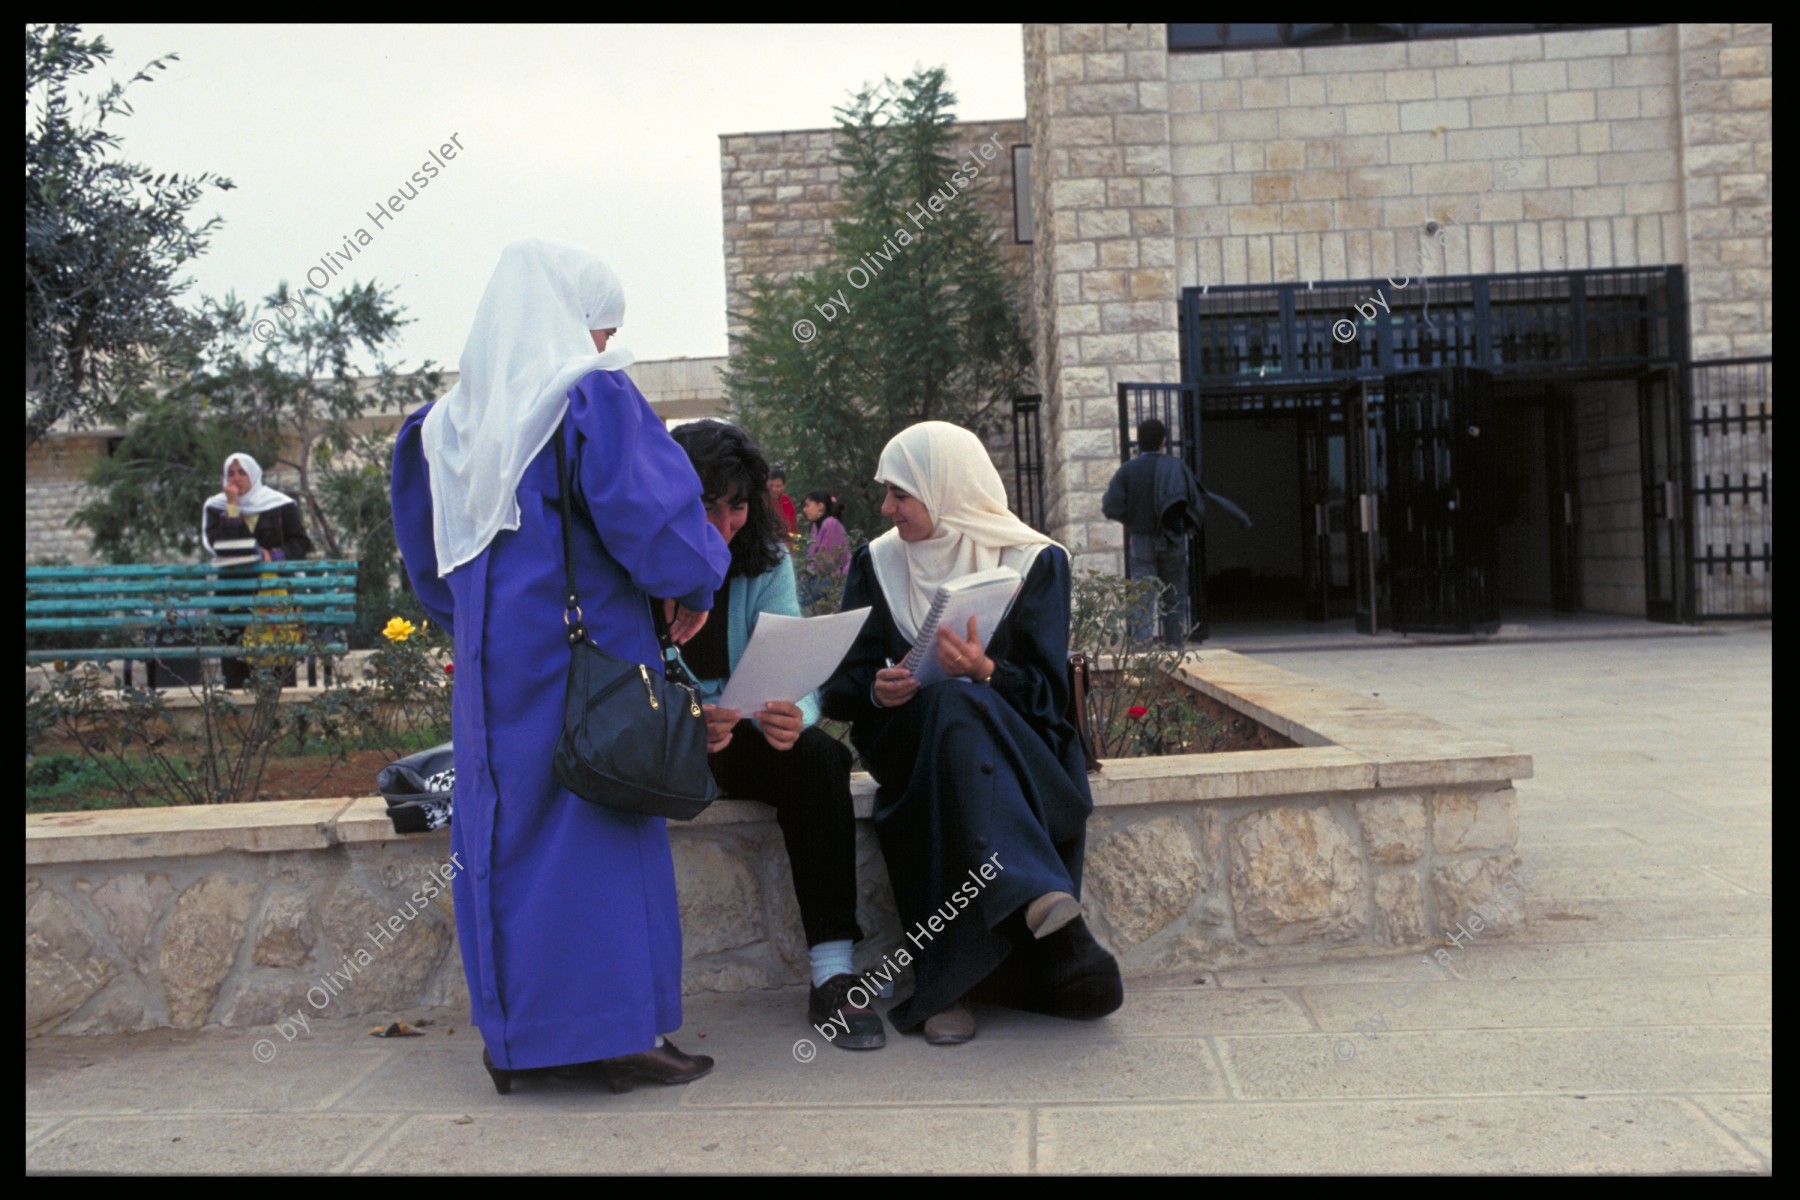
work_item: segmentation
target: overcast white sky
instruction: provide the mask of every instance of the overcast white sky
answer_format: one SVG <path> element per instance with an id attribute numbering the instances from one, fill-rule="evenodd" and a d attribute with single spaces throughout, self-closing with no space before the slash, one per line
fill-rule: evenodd
<path id="1" fill-rule="evenodd" d="M 427 357 L 453 370 L 480 294 L 503 244 L 536 235 L 587 246 L 614 265 L 626 288 L 627 316 L 619 340 L 643 359 L 723 355 L 726 351 L 719 134 L 829 127 L 852 89 L 925 66 L 945 65 L 962 120 L 1017 119 L 1025 114 L 1020 26 L 280 26 L 94 25 L 116 54 L 81 90 L 90 93 L 173 50 L 181 61 L 129 93 L 136 113 L 119 124 L 126 156 L 157 171 L 213 172 L 233 179 L 236 190 L 210 193 L 199 211 L 225 218 L 207 253 L 192 265 L 193 295 L 231 291 L 252 303 L 284 279 L 299 287 L 308 269 L 362 227 L 373 237 L 338 281 L 375 279 L 392 288 L 415 323 L 404 330 L 393 361 L 411 368 Z M 366 215 L 455 134 L 465 148 L 405 209 L 379 229 Z"/>

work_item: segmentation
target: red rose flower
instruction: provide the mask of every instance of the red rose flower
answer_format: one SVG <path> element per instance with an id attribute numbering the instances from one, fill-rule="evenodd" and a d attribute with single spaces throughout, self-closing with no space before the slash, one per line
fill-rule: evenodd
<path id="1" fill-rule="evenodd" d="M 1133 706 L 1128 709 L 1128 716 L 1133 719 L 1144 719 L 1148 714 L 1148 709 L 1143 706 Z"/>
<path id="2" fill-rule="evenodd" d="M 454 676 L 454 662 L 445 662 L 443 669 L 446 674 Z"/>

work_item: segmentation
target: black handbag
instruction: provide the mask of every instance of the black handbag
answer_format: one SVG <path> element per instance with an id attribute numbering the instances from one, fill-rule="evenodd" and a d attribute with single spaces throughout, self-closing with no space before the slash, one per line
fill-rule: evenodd
<path id="1" fill-rule="evenodd" d="M 663 649 L 663 671 L 620 659 L 599 647 L 588 636 L 579 605 L 571 545 L 573 483 L 564 446 L 565 429 L 555 434 L 566 585 L 565 623 L 571 652 L 562 728 L 552 758 L 556 781 L 583 800 L 638 814 L 685 820 L 700 814 L 719 794 L 707 762 L 706 723 L 695 682 L 688 675 L 657 613 L 646 597 Z"/>
<path id="2" fill-rule="evenodd" d="M 420 833 L 442 828 L 450 824 L 453 812 L 452 795 L 455 771 L 452 743 L 445 744 L 407 756 L 386 765 L 378 773 L 377 786 L 386 801 L 388 815 L 398 833 Z"/>

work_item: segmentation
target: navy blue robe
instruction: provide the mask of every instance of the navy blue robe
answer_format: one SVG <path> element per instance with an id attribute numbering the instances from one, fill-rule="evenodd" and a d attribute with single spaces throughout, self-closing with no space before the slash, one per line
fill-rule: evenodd
<path id="1" fill-rule="evenodd" d="M 900 707 L 875 707 L 869 695 L 877 670 L 902 658 L 910 646 L 894 622 L 864 546 L 851 563 L 841 607 L 874 609 L 839 670 L 821 692 L 824 715 L 852 722 L 852 740 L 879 787 L 874 816 L 915 971 L 915 994 L 888 1014 L 898 1030 L 910 1030 L 975 988 L 1008 961 L 1024 927 L 1018 911 L 1045 892 L 1066 891 L 1079 897 L 1086 822 L 1093 805 L 1076 732 L 1066 719 L 1069 703 L 1067 667 L 1071 582 L 1067 555 L 1055 545 L 1040 551 L 1012 608 L 987 645 L 997 672 L 988 686 L 952 678 L 930 685 Z M 1037 962 L 1008 967 L 1009 987 L 1030 996 Z M 989 880 L 976 874 L 984 863 L 1002 868 Z"/>
<path id="2" fill-rule="evenodd" d="M 462 869 L 453 879 L 455 916 L 475 1022 L 496 1065 L 513 1070 L 576 1063 L 641 1051 L 681 1025 L 681 934 L 666 823 L 591 804 L 560 788 L 551 772 L 552 749 L 559 734 L 569 656 L 563 620 L 564 573 L 554 445 L 545 444 L 518 485 L 521 528 L 499 533 L 479 556 L 440 579 L 434 547 L 432 503 L 421 432 L 427 405 L 403 423 L 395 450 L 392 495 L 397 541 L 414 587 L 430 616 L 453 632 L 456 678 L 452 718 L 457 773 L 452 848 Z M 705 517 L 699 480 L 684 453 L 625 374 L 598 370 L 575 384 L 562 432 L 580 495 L 600 534 L 578 516 L 573 534 L 577 584 L 590 636 L 607 651 L 660 671 L 661 659 L 645 596 L 676 597 L 693 610 L 708 609 L 729 565 L 729 549 Z"/>

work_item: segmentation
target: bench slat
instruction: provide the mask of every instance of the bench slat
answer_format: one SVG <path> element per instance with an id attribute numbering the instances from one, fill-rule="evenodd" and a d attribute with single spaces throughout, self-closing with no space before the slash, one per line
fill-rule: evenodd
<path id="1" fill-rule="evenodd" d="M 41 580 L 100 580 L 112 577 L 127 579 L 136 578 L 201 577 L 227 572 L 272 572 L 280 574 L 294 574 L 319 571 L 355 574 L 360 566 L 356 560 L 297 559 L 222 569 L 209 563 L 147 564 L 117 564 L 82 567 L 26 567 L 27 584 Z"/>
<path id="2" fill-rule="evenodd" d="M 355 588 L 356 575 L 286 575 L 275 581 L 262 579 L 259 574 L 237 576 L 223 576 L 201 580 L 141 582 L 133 581 L 85 582 L 27 582 L 27 597 L 151 596 L 183 596 L 197 593 L 254 591 L 278 582 L 280 586 L 291 590 L 306 591 L 330 588 L 341 590 Z"/>
<path id="3" fill-rule="evenodd" d="M 298 625 L 309 628 L 353 625 L 355 617 L 352 611 L 330 610 L 322 612 L 252 613 L 222 614 L 202 619 L 178 618 L 172 621 L 160 615 L 109 617 L 61 618 L 38 617 L 26 619 L 26 632 L 73 631 L 96 631 L 120 629 L 203 629 L 211 627 L 240 627 L 248 625 Z"/>
<path id="4" fill-rule="evenodd" d="M 95 598 L 45 600 L 28 598 L 26 605 L 27 616 L 62 613 L 105 615 L 123 610 L 126 615 L 160 615 L 170 611 L 228 609 L 250 607 L 286 607 L 317 608 L 354 606 L 355 593 L 328 592 L 291 594 L 286 596 L 192 597 L 172 599 L 166 604 L 148 605 L 142 599 L 114 600 Z"/>
<path id="5" fill-rule="evenodd" d="M 211 657 L 236 657 L 252 660 L 264 653 L 294 658 L 303 653 L 344 654 L 349 648 L 341 642 L 315 646 L 299 645 L 285 652 L 278 650 L 263 651 L 254 649 L 247 652 L 244 647 L 235 645 L 211 645 L 195 647 L 164 647 L 114 648 L 78 650 L 36 650 L 27 652 L 27 662 L 43 663 L 61 661 L 89 661 L 167 659 Z"/>

